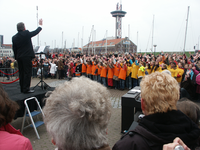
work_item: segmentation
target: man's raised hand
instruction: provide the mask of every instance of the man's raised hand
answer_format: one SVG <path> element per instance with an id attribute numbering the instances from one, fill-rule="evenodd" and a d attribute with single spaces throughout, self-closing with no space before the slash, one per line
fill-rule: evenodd
<path id="1" fill-rule="evenodd" d="M 39 25 L 43 25 L 43 20 L 41 18 L 39 21 Z"/>

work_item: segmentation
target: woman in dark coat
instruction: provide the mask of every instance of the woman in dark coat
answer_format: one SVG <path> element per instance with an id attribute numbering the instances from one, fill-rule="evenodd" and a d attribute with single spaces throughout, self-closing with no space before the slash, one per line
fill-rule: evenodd
<path id="1" fill-rule="evenodd" d="M 178 82 L 174 78 L 167 74 L 163 73 L 156 72 L 149 75 L 143 77 L 140 85 L 141 87 L 141 107 L 142 111 L 145 116 L 141 119 L 138 125 L 135 129 L 129 131 L 114 145 L 113 150 L 162 150 L 164 144 L 171 143 L 177 136 L 191 149 L 195 149 L 198 145 L 198 139 L 200 135 L 200 130 L 196 124 L 189 118 L 184 114 L 181 111 L 177 110 L 176 104 L 179 99 L 179 87 Z"/>

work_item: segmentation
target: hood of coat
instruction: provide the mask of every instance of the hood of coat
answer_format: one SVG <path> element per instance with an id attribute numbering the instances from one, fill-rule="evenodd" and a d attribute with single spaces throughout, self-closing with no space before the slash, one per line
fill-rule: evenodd
<path id="1" fill-rule="evenodd" d="M 171 143 L 177 137 L 181 138 L 186 145 L 191 146 L 189 145 L 194 145 L 197 141 L 200 135 L 200 130 L 197 125 L 193 122 L 186 115 L 181 112 L 176 110 L 173 110 L 166 113 L 158 113 L 149 115 L 142 118 L 139 124 L 134 131 L 146 138 L 151 147 L 152 146 L 157 144 L 156 143 L 160 144 Z"/>

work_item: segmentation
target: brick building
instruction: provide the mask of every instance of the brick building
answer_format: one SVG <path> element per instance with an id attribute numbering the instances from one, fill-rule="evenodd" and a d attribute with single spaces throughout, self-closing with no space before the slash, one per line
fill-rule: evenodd
<path id="1" fill-rule="evenodd" d="M 83 47 L 83 54 L 96 54 L 113 53 L 118 53 L 133 52 L 137 52 L 137 47 L 127 36 L 126 38 L 118 39 L 104 39 L 100 41 L 94 41 L 87 44 Z"/>

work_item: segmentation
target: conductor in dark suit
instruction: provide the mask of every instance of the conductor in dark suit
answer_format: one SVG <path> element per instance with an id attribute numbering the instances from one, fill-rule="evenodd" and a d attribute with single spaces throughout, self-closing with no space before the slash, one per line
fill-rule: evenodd
<path id="1" fill-rule="evenodd" d="M 17 27 L 18 33 L 13 36 L 12 39 L 13 47 L 12 47 L 14 52 L 15 58 L 18 62 L 19 73 L 20 85 L 22 94 L 23 93 L 33 93 L 34 91 L 35 90 L 30 90 L 31 77 L 32 73 L 32 59 L 35 58 L 35 52 L 34 54 L 31 38 L 39 33 L 42 29 L 43 28 L 39 27 L 34 31 L 30 32 L 29 31 L 25 29 L 25 26 L 23 22 L 21 22 L 17 24 Z M 43 21 L 41 18 L 39 21 L 39 25 L 41 26 L 43 22 Z"/>

